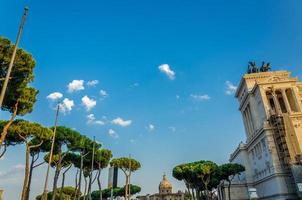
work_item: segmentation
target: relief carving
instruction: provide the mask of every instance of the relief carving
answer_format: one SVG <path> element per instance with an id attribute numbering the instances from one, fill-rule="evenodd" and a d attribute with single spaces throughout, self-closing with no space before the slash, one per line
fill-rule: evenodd
<path id="1" fill-rule="evenodd" d="M 284 81 L 286 81 L 291 80 L 287 77 L 278 77 L 280 76 L 276 77 L 278 76 L 274 76 L 270 78 L 267 80 L 267 81 L 271 83 L 279 82 Z"/>

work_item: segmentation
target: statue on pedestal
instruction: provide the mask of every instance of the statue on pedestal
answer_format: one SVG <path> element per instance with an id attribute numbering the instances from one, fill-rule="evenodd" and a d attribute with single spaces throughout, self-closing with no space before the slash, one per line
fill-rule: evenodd
<path id="1" fill-rule="evenodd" d="M 271 70 L 271 68 L 270 63 L 268 63 L 262 62 L 262 65 L 259 70 L 258 67 L 256 64 L 256 62 L 252 61 L 254 62 L 250 61 L 248 64 L 248 68 L 247 72 L 248 74 L 262 72 L 267 72 Z"/>

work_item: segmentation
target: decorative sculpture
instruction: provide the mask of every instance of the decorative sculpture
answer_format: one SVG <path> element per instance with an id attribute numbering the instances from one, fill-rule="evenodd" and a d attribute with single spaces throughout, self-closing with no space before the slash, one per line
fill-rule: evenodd
<path id="1" fill-rule="evenodd" d="M 262 72 L 267 72 L 271 70 L 271 68 L 270 63 L 268 63 L 262 62 L 262 64 L 259 70 L 256 64 L 257 63 L 253 61 L 253 62 L 250 61 L 248 65 L 248 69 L 247 72 L 248 74 Z"/>

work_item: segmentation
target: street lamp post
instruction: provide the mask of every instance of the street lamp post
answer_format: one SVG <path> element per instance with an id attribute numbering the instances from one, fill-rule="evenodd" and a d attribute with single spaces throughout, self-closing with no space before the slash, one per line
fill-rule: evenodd
<path id="1" fill-rule="evenodd" d="M 129 154 L 129 173 L 128 188 L 128 200 L 131 200 L 131 179 L 130 181 L 131 173 L 131 154 Z"/>
<path id="2" fill-rule="evenodd" d="M 24 14 L 23 14 L 21 22 L 15 44 L 12 55 L 6 75 L 4 82 L 2 86 L 2 88 L 0 96 L 0 109 L 2 106 L 3 102 L 7 87 L 10 76 L 13 66 L 15 60 L 16 54 L 18 48 L 19 40 L 20 42 L 21 33 L 22 33 L 25 21 L 28 11 L 28 7 L 25 7 L 24 10 Z"/>
<path id="3" fill-rule="evenodd" d="M 44 188 L 42 196 L 42 200 L 47 200 L 47 193 L 48 181 L 49 173 L 51 165 L 52 158 L 53 154 L 54 145 L 55 141 L 56 133 L 57 126 L 58 116 L 60 108 L 60 103 L 58 103 L 56 113 L 55 120 L 55 124 L 54 128 L 52 141 L 50 153 L 48 164 L 47 170 L 46 177 L 44 185 Z"/>
<path id="4" fill-rule="evenodd" d="M 92 178 L 94 166 L 94 162 L 95 146 L 95 137 L 94 135 L 93 146 L 92 154 L 91 169 L 89 182 L 88 199 L 91 200 L 92 197 L 91 196 Z"/>

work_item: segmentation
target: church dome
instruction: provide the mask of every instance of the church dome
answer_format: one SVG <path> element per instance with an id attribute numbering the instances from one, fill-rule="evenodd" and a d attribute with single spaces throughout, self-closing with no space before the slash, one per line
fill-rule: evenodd
<path id="1" fill-rule="evenodd" d="M 172 188 L 172 185 L 167 178 L 165 174 L 163 177 L 163 179 L 160 183 L 159 188 L 165 189 L 169 189 Z"/>
<path id="2" fill-rule="evenodd" d="M 159 189 L 160 193 L 171 193 L 172 191 L 172 185 L 167 178 L 166 175 L 164 175 L 162 180 L 159 185 Z"/>

